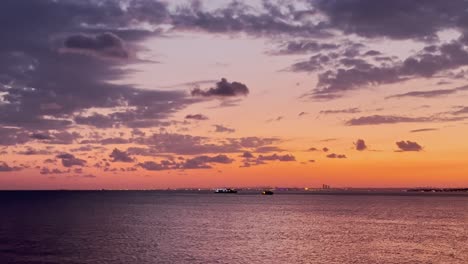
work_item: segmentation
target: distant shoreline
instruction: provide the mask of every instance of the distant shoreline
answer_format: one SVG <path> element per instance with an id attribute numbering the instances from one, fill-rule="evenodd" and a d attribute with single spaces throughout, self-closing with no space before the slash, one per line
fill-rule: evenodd
<path id="1" fill-rule="evenodd" d="M 279 189 L 269 188 L 274 190 L 275 195 L 315 195 L 358 196 L 431 196 L 435 197 L 452 196 L 468 196 L 468 188 L 427 188 L 397 189 L 378 189 L 380 188 L 368 189 L 363 188 L 357 189 L 312 189 L 306 190 L 297 188 Z M 0 194 L 11 193 L 58 193 L 106 193 L 110 194 L 123 193 L 149 193 L 184 194 L 191 195 L 195 194 L 206 195 L 212 194 L 219 197 L 241 195 L 260 195 L 263 189 L 248 189 L 238 188 L 238 193 L 234 194 L 214 194 L 213 189 L 159 189 L 137 190 L 113 190 L 109 189 L 93 190 L 67 190 L 63 189 L 59 190 L 0 190 Z"/>

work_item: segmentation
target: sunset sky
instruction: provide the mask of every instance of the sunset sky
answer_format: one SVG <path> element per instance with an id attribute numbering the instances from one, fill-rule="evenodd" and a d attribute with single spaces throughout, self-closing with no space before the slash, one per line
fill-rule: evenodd
<path id="1" fill-rule="evenodd" d="M 284 187 L 316 187 L 326 184 L 336 187 L 468 187 L 468 28 L 468 0 L 400 0 L 386 1 L 364 0 L 193 1 L 121 0 L 47 0 L 35 1 L 3 0 L 0 4 L 0 153 L 0 189 L 142 189 L 151 188 L 279 186 Z"/>

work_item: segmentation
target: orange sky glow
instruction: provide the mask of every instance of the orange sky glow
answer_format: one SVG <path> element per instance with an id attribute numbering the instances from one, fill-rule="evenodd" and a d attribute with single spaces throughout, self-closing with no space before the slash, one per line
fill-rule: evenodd
<path id="1" fill-rule="evenodd" d="M 0 45 L 0 112 L 0 189 L 150 189 L 238 187 L 319 187 L 323 184 L 339 187 L 468 187 L 468 89 L 467 84 L 468 46 L 462 24 L 435 21 L 441 26 L 398 27 L 384 19 L 376 21 L 365 13 L 349 10 L 363 16 L 361 20 L 340 13 L 341 8 L 319 1 L 300 1 L 287 7 L 280 1 L 271 6 L 256 0 L 237 7 L 223 1 L 205 1 L 199 6 L 182 1 L 166 2 L 143 9 L 138 5 L 88 4 L 99 14 L 108 14 L 117 8 L 122 12 L 100 17 L 80 13 L 83 3 L 46 2 L 47 18 L 38 22 L 24 17 L 24 27 L 15 32 L 0 28 L 12 44 Z M 57 6 L 69 11 L 70 20 L 57 14 Z"/>

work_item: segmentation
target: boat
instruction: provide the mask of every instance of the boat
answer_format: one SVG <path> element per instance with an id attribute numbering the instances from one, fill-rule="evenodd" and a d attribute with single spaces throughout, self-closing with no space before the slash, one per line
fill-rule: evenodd
<path id="1" fill-rule="evenodd" d="M 216 188 L 215 193 L 237 193 L 237 190 L 232 189 L 228 188 L 219 188 L 221 189 L 217 189 Z"/>
<path id="2" fill-rule="evenodd" d="M 264 190 L 262 193 L 262 195 L 273 195 L 274 193 L 270 190 Z"/>

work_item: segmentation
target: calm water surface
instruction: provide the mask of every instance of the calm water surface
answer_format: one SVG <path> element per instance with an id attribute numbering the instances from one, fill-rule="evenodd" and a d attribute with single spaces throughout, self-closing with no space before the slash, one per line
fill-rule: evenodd
<path id="1" fill-rule="evenodd" d="M 468 263 L 468 196 L 412 195 L 312 195 L 286 194 L 267 196 L 258 195 L 161 192 L 0 192 L 0 263 L 218 263 Z"/>

